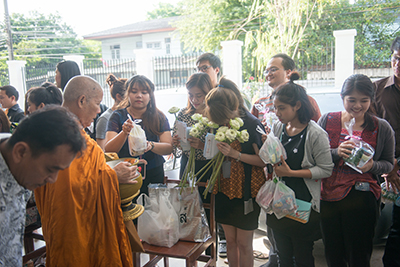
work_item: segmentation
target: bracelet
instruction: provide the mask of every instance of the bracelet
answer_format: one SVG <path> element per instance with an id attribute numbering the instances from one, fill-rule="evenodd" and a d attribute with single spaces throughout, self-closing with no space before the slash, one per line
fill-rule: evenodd
<path id="1" fill-rule="evenodd" d="M 151 147 L 150 151 L 154 149 L 154 142 L 152 141 L 150 141 Z"/>
<path id="2" fill-rule="evenodd" d="M 236 158 L 236 162 L 239 162 L 241 158 L 241 153 L 239 151 L 239 155 L 237 159 Z"/>

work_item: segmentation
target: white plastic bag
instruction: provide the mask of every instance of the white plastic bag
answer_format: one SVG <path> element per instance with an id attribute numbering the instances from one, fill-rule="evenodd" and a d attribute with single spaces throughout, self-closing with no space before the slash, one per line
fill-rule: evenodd
<path id="1" fill-rule="evenodd" d="M 271 131 L 268 135 L 266 140 L 260 149 L 259 153 L 259 157 L 262 159 L 265 164 L 275 164 L 281 161 L 280 157 L 283 156 L 284 159 L 288 158 L 287 157 L 286 152 L 283 146 L 278 138 L 274 136 L 274 135 Z"/>
<path id="2" fill-rule="evenodd" d="M 203 242 L 210 238 L 211 236 L 204 208 L 203 208 L 199 192 L 197 187 L 193 188 L 193 193 L 191 187 L 184 187 L 181 193 L 181 187 L 168 188 L 160 186 L 161 187 L 149 187 L 149 192 L 150 198 L 155 198 L 156 195 L 167 194 L 162 191 L 169 191 L 169 199 L 174 209 L 178 215 L 179 223 L 179 239 L 186 241 Z"/>
<path id="3" fill-rule="evenodd" d="M 256 201 L 259 205 L 267 214 L 271 214 L 273 213 L 271 205 L 274 196 L 276 185 L 277 180 L 275 179 L 270 179 L 269 181 L 268 179 L 260 189 L 256 197 Z"/>
<path id="4" fill-rule="evenodd" d="M 144 206 L 145 210 L 142 215 L 138 219 L 138 233 L 140 238 L 147 243 L 154 245 L 166 247 L 172 247 L 179 239 L 179 225 L 178 216 L 169 199 L 169 191 L 162 191 L 160 194 L 149 197 L 143 193 L 138 197 L 137 203 Z"/>
<path id="5" fill-rule="evenodd" d="M 144 154 L 145 150 L 147 147 L 147 141 L 145 132 L 139 124 L 134 123 L 134 127 L 132 128 L 128 137 L 128 142 L 130 155 L 133 156 L 138 156 Z"/>
<path id="6" fill-rule="evenodd" d="M 291 213 L 296 211 L 297 207 L 296 206 L 296 202 L 295 195 L 294 191 L 283 183 L 282 181 L 278 181 L 276 185 L 276 186 L 272 203 L 272 208 L 274 213 L 278 219 L 280 219 Z"/>

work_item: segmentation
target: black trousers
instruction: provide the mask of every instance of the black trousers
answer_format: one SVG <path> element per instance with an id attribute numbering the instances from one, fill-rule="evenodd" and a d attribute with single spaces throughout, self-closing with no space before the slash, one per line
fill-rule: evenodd
<path id="1" fill-rule="evenodd" d="M 321 201 L 321 223 L 322 235 L 325 247 L 325 256 L 329 267 L 354 267 L 358 266 L 362 267 L 366 267 L 370 266 L 370 260 L 373 248 L 373 240 L 374 232 L 379 213 L 379 207 L 380 201 L 376 199 L 374 194 L 369 191 L 358 191 L 353 187 L 347 196 L 343 199 L 339 201 Z"/>
<path id="2" fill-rule="evenodd" d="M 276 245 L 279 252 L 278 253 L 279 257 L 278 261 L 280 267 L 314 267 L 314 258 L 312 253 L 314 244 L 314 241 L 294 237 L 287 235 L 282 232 L 278 231 L 273 231 L 273 234 L 276 241 Z"/>
<path id="3" fill-rule="evenodd" d="M 400 265 L 400 207 L 395 205 L 393 205 L 392 221 L 392 225 L 390 231 L 387 241 L 383 258 L 383 262 L 385 267 L 399 267 Z"/>

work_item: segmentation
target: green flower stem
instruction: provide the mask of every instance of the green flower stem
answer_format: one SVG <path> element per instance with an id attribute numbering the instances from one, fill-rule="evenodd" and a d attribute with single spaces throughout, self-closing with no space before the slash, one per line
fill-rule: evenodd
<path id="1" fill-rule="evenodd" d="M 218 181 L 220 176 L 224 155 L 220 152 L 219 151 L 217 155 L 216 156 L 215 163 L 214 167 L 215 165 L 214 171 L 203 194 L 204 196 L 204 198 L 206 198 L 208 193 L 211 193 L 214 187 L 215 183 L 218 178 Z"/>

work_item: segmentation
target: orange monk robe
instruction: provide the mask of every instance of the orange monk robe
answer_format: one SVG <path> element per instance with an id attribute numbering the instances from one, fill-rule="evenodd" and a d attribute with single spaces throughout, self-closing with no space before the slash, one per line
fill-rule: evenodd
<path id="1" fill-rule="evenodd" d="M 124 224 L 119 193 L 119 187 L 116 173 L 105 163 L 105 159 L 102 149 L 84 132 L 87 147 L 82 156 L 73 160 L 69 168 L 59 172 L 58 178 L 55 184 L 48 184 L 35 190 L 35 196 L 38 209 L 41 216 L 43 233 L 46 243 L 47 258 L 46 267 L 73 266 L 91 267 L 96 266 L 133 266 L 132 253 L 128 235 Z"/>

